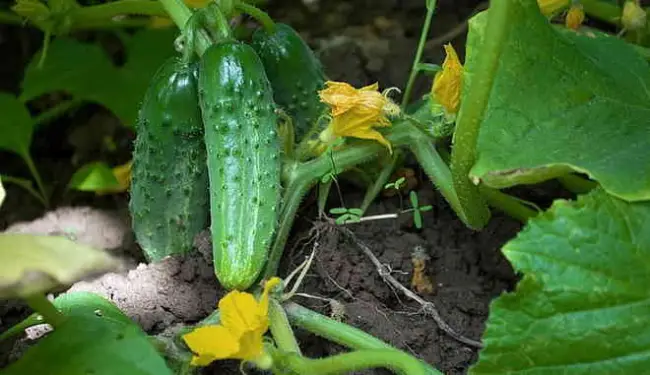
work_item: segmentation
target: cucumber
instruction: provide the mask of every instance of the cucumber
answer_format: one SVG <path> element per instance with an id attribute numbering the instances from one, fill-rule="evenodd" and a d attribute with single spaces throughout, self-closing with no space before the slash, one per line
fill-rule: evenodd
<path id="1" fill-rule="evenodd" d="M 294 131 L 297 143 L 310 132 L 318 119 L 328 108 L 319 100 L 318 91 L 324 88 L 326 78 L 321 64 L 309 47 L 296 31 L 286 24 L 276 23 L 275 31 L 271 34 L 260 28 L 253 34 L 251 45 L 260 57 L 273 89 L 275 102 L 287 113 L 291 116 L 294 122 Z"/>
<path id="2" fill-rule="evenodd" d="M 202 117 L 198 101 L 198 64 L 185 63 L 179 58 L 173 57 L 166 61 L 154 76 L 141 104 L 136 129 L 137 134 L 133 159 L 131 188 L 129 207 L 136 239 L 150 261 L 155 261 L 174 254 L 191 252 L 195 235 L 207 227 L 209 216 L 209 191 Z"/>
<path id="3" fill-rule="evenodd" d="M 199 100 L 203 117 L 208 158 L 207 163 L 210 181 L 211 231 L 215 273 L 220 283 L 227 289 L 245 290 L 253 284 L 265 264 L 278 219 L 278 205 L 280 198 L 280 177 L 281 167 L 277 119 L 271 86 L 259 58 L 251 47 L 240 42 L 227 40 L 208 47 L 201 59 L 199 82 Z"/>

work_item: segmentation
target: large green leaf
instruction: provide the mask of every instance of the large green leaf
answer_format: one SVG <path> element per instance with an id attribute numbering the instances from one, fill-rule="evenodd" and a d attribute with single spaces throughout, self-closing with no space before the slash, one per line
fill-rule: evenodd
<path id="1" fill-rule="evenodd" d="M 117 308 L 101 297 L 89 293 L 75 294 L 66 295 L 65 305 L 68 318 L 64 323 L 26 352 L 23 356 L 0 373 L 4 375 L 44 374 L 59 375 L 112 375 L 116 374 L 143 375 L 171 375 L 172 373 L 156 350 L 147 336 L 141 329 L 121 313 Z"/>
<path id="2" fill-rule="evenodd" d="M 499 66 L 478 140 L 478 159 L 471 172 L 472 177 L 479 178 L 487 185 L 500 188 L 523 183 L 533 183 L 564 174 L 572 170 L 586 173 L 598 181 L 611 194 L 632 201 L 650 199 L 650 133 L 650 70 L 646 61 L 631 47 L 617 38 L 593 31 L 577 32 L 553 27 L 540 13 L 534 1 L 514 0 L 516 11 L 512 18 L 512 26 Z M 471 81 L 473 72 L 482 67 L 476 66 L 478 47 L 482 44 L 487 15 L 483 13 L 471 19 L 467 46 L 466 85 Z"/>
<path id="3" fill-rule="evenodd" d="M 25 106 L 14 95 L 0 91 L 0 149 L 10 151 L 22 156 L 28 155 L 33 131 L 33 122 L 30 114 Z"/>
<path id="4" fill-rule="evenodd" d="M 40 53 L 36 54 L 26 69 L 22 87 L 21 100 L 28 101 L 46 93 L 56 91 L 64 91 L 77 98 L 98 103 L 110 109 L 125 125 L 134 126 L 139 104 L 153 75 L 166 58 L 174 54 L 173 42 L 176 32 L 172 29 L 164 30 L 141 30 L 128 40 L 125 48 L 127 57 L 124 65 L 117 67 L 111 62 L 106 54 L 98 45 L 79 42 L 65 37 L 58 37 L 51 43 L 43 68 L 38 67 Z"/>
<path id="5" fill-rule="evenodd" d="M 650 202 L 630 203 L 608 195 L 600 188 L 574 202 L 556 201 L 550 210 L 531 220 L 517 238 L 504 245 L 503 253 L 524 276 L 514 293 L 503 295 L 493 302 L 484 337 L 485 348 L 481 351 L 479 361 L 472 369 L 472 374 L 637 374 L 646 373 L 650 367 L 650 208 Z"/>
<path id="6" fill-rule="evenodd" d="M 97 275 L 117 269 L 119 265 L 117 261 L 104 252 L 74 242 L 64 237 L 26 234 L 2 233 L 0 237 L 0 298 L 25 297 L 37 293 L 42 293 L 61 285 L 68 285 L 85 278 Z"/>

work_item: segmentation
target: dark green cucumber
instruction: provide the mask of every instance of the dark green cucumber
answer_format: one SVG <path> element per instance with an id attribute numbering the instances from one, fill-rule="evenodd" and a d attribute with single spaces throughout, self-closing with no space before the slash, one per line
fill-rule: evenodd
<path id="1" fill-rule="evenodd" d="M 198 64 L 187 64 L 176 58 L 171 58 L 163 64 L 153 78 L 142 102 L 136 127 L 137 134 L 133 159 L 130 201 L 129 205 L 136 239 L 150 260 L 158 260 L 167 256 L 191 251 L 195 235 L 207 227 L 209 215 L 209 197 L 204 130 L 198 99 Z"/>
<path id="2" fill-rule="evenodd" d="M 199 95 L 205 129 L 210 183 L 211 227 L 215 272 L 218 279 L 225 288 L 243 290 L 252 285 L 264 267 L 276 226 L 280 196 L 280 176 L 281 166 L 277 122 L 271 87 L 261 62 L 253 49 L 248 45 L 234 41 L 224 41 L 210 47 L 202 56 L 199 83 Z"/>
<path id="3" fill-rule="evenodd" d="M 326 106 L 319 100 L 318 91 L 324 88 L 326 78 L 321 64 L 309 47 L 296 31 L 286 24 L 277 23 L 274 33 L 270 34 L 261 28 L 254 33 L 251 44 L 261 58 L 273 89 L 275 102 L 286 112 L 291 116 L 294 122 L 294 133 L 298 143 L 311 130 L 318 119 L 326 110 Z"/>

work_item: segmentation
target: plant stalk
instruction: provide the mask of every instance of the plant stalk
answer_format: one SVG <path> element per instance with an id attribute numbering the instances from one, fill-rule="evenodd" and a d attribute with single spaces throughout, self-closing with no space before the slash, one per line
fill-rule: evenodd
<path id="1" fill-rule="evenodd" d="M 301 355 L 301 351 L 283 307 L 276 299 L 270 299 L 269 304 L 269 325 L 271 333 L 278 348 L 284 352 L 296 353 L 296 354 Z"/>
<path id="2" fill-rule="evenodd" d="M 505 46 L 507 40 L 511 22 L 510 18 L 513 8 L 517 6 L 517 0 L 492 0 L 490 5 L 485 33 L 485 41 L 478 52 L 478 57 L 475 66 L 479 68 L 474 74 L 466 96 L 463 101 L 456 125 L 451 158 L 451 170 L 455 187 L 466 222 L 472 229 L 479 229 L 485 226 L 489 220 L 490 212 L 479 191 L 478 187 L 470 181 L 469 173 L 476 160 L 476 153 L 477 143 L 480 127 L 488 102 L 498 67 L 501 54 Z"/>
<path id="3" fill-rule="evenodd" d="M 370 349 L 341 354 L 319 359 L 310 359 L 296 355 L 283 355 L 281 362 L 283 368 L 287 368 L 296 374 L 324 375 L 331 374 L 344 374 L 356 371 L 372 368 L 387 368 L 400 375 L 425 375 L 429 373 L 422 363 L 413 357 L 403 352 L 395 350 L 377 349 Z"/>
<path id="4" fill-rule="evenodd" d="M 29 151 L 25 151 L 22 155 L 23 159 L 28 167 L 29 170 L 35 180 L 39 191 L 46 208 L 49 208 L 50 204 L 49 197 L 43 183 L 40 175 L 34 163 Z"/>
<path id="5" fill-rule="evenodd" d="M 194 13 L 186 6 L 182 0 L 159 0 L 166 12 L 179 29 L 182 30 L 186 27 L 188 22 Z M 208 36 L 202 31 L 197 30 L 195 34 L 196 39 L 195 44 L 195 49 L 200 57 L 209 47 L 212 43 Z"/>
<path id="6" fill-rule="evenodd" d="M 84 100 L 76 99 L 72 99 L 59 102 L 54 106 L 42 112 L 37 116 L 33 119 L 34 127 L 36 128 L 54 119 L 59 117 L 68 111 L 82 104 Z"/>
<path id="7" fill-rule="evenodd" d="M 265 31 L 269 34 L 275 33 L 275 23 L 269 15 L 260 9 L 250 4 L 248 4 L 242 1 L 237 1 L 234 8 L 251 16 L 260 23 Z"/>
<path id="8" fill-rule="evenodd" d="M 480 189 L 481 194 L 485 197 L 489 205 L 503 212 L 509 216 L 525 224 L 531 218 L 536 216 L 539 212 L 528 207 L 523 204 L 516 198 L 501 192 L 501 191 L 483 186 Z"/>
<path id="9" fill-rule="evenodd" d="M 316 335 L 355 350 L 379 350 L 398 351 L 396 348 L 359 329 L 327 317 L 293 302 L 285 302 L 283 305 L 287 314 L 288 318 L 291 323 Z M 431 375 L 437 375 L 441 373 L 422 362 L 418 361 L 425 369 L 425 373 Z"/>
<path id="10" fill-rule="evenodd" d="M 66 320 L 66 316 L 61 313 L 54 305 L 54 304 L 47 299 L 44 294 L 34 294 L 34 295 L 24 298 L 29 307 L 43 317 L 44 321 L 50 325 L 54 328 L 59 327 Z"/>
<path id="11" fill-rule="evenodd" d="M 405 109 L 409 102 L 414 83 L 419 71 L 418 67 L 420 63 L 424 49 L 427 40 L 432 19 L 436 9 L 437 1 L 435 0 L 427 0 L 428 4 L 424 23 L 421 32 L 420 38 L 407 83 L 401 105 L 402 109 Z"/>

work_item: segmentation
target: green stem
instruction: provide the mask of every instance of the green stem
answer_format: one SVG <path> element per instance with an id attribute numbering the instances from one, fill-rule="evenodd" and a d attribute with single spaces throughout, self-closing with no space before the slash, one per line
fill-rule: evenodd
<path id="1" fill-rule="evenodd" d="M 217 39 L 225 39 L 232 38 L 232 32 L 227 18 L 218 6 L 216 6 L 213 4 L 210 9 L 210 13 L 205 14 L 213 17 L 210 20 L 215 22 L 215 26 L 218 32 Z"/>
<path id="2" fill-rule="evenodd" d="M 428 36 L 433 14 L 434 16 L 437 0 L 427 0 L 427 11 L 421 33 L 419 42 L 405 90 L 401 105 L 402 109 L 404 109 L 408 105 L 415 80 L 419 72 L 418 65 L 419 65 Z"/>
<path id="3" fill-rule="evenodd" d="M 372 184 L 368 190 L 367 190 L 360 208 L 362 211 L 362 215 L 366 212 L 370 205 L 374 200 L 380 193 L 384 188 L 396 166 L 401 154 L 399 150 L 396 150 L 390 162 L 385 165 L 382 169 L 379 175 L 376 180 Z"/>
<path id="4" fill-rule="evenodd" d="M 278 348 L 285 352 L 295 353 L 301 356 L 301 351 L 282 305 L 276 299 L 270 299 L 269 304 L 269 325 L 271 333 Z"/>
<path id="5" fill-rule="evenodd" d="M 66 316 L 61 313 L 44 295 L 40 294 L 36 294 L 25 298 L 25 300 L 29 307 L 43 317 L 45 322 L 49 324 L 54 328 L 58 327 L 66 320 Z"/>
<path id="6" fill-rule="evenodd" d="M 622 13 L 622 9 L 614 3 L 601 0 L 581 0 L 580 3 L 582 5 L 585 12 L 588 16 L 607 22 L 614 25 L 620 26 L 621 22 L 620 18 Z"/>
<path id="7" fill-rule="evenodd" d="M 283 199 L 283 205 L 280 216 L 278 226 L 278 230 L 269 254 L 263 277 L 265 280 L 276 275 L 282 257 L 283 251 L 294 221 L 297 212 L 300 206 L 302 199 L 307 193 L 313 184 L 314 179 L 299 179 L 294 183 L 290 183 L 287 187 Z"/>
<path id="8" fill-rule="evenodd" d="M 20 334 L 24 333 L 25 329 L 43 323 L 43 322 L 39 314 L 35 313 L 29 316 L 20 322 L 12 326 L 5 331 L 0 334 L 0 343 L 10 338 Z"/>
<path id="9" fill-rule="evenodd" d="M 188 22 L 193 14 L 191 10 L 186 6 L 182 0 L 159 0 L 166 12 L 179 29 L 182 30 L 186 27 Z M 197 54 L 200 56 L 207 50 L 212 43 L 208 36 L 202 31 L 198 31 L 194 34 L 197 38 L 195 41 L 195 46 Z"/>
<path id="10" fill-rule="evenodd" d="M 33 188 L 33 184 L 30 180 L 4 175 L 0 175 L 0 180 L 17 185 L 29 192 L 29 193 L 45 206 L 48 207 L 47 203 L 44 198 L 40 193 Z"/>
<path id="11" fill-rule="evenodd" d="M 119 1 L 109 2 L 103 4 L 78 8 L 71 10 L 69 15 L 75 26 L 77 22 L 82 22 L 88 24 L 98 21 L 104 21 L 118 16 L 131 15 L 162 16 L 166 16 L 167 13 L 159 1 L 148 0 L 117 0 Z"/>
<path id="12" fill-rule="evenodd" d="M 372 368 L 386 368 L 391 370 L 400 375 L 425 375 L 429 373 L 420 361 L 409 355 L 403 352 L 395 350 L 375 349 L 370 349 L 341 354 L 319 359 L 310 359 L 296 355 L 277 355 L 282 357 L 281 362 L 282 368 L 288 368 L 292 373 L 299 374 L 324 375 L 331 374 L 344 374 L 356 371 Z"/>
<path id="13" fill-rule="evenodd" d="M 485 197 L 489 205 L 505 213 L 509 216 L 525 224 L 529 219 L 536 216 L 539 212 L 524 205 L 520 200 L 516 198 L 501 192 L 499 190 L 490 188 L 484 186 L 480 188 L 481 194 Z"/>
<path id="14" fill-rule="evenodd" d="M 485 226 L 489 220 L 490 212 L 480 194 L 477 186 L 472 183 L 469 178 L 469 173 L 476 160 L 476 150 L 479 131 L 499 64 L 499 59 L 507 41 L 511 16 L 513 8 L 517 6 L 517 0 L 491 1 L 489 10 L 484 42 L 477 55 L 479 60 L 475 63 L 479 68 L 474 74 L 466 96 L 463 100 L 454 135 L 454 142 L 451 158 L 451 170 L 457 194 L 468 225 L 472 228 L 479 229 Z"/>
<path id="15" fill-rule="evenodd" d="M 46 191 L 40 175 L 34 163 L 29 151 L 25 151 L 22 156 L 36 183 L 39 191 L 43 199 L 42 199 L 45 204 L 45 208 L 49 208 L 50 203 L 49 201 L 49 197 Z"/>
<path id="16" fill-rule="evenodd" d="M 267 33 L 271 34 L 275 32 L 275 23 L 269 15 L 260 9 L 252 5 L 239 1 L 235 4 L 235 8 L 240 11 L 249 15 L 259 22 Z"/>
<path id="17" fill-rule="evenodd" d="M 568 190 L 576 194 L 584 194 L 589 192 L 598 186 L 596 182 L 589 180 L 583 178 L 573 174 L 569 174 L 557 178 L 560 183 Z"/>
<path id="18" fill-rule="evenodd" d="M 331 179 L 325 183 L 320 183 L 318 189 L 318 211 L 319 217 L 325 214 L 325 211 L 327 200 L 329 197 L 333 180 Z"/>
<path id="19" fill-rule="evenodd" d="M 37 116 L 33 120 L 35 129 L 36 128 L 54 119 L 60 117 L 64 113 L 75 107 L 79 106 L 84 101 L 80 99 L 72 99 L 59 102 L 54 106 L 42 112 Z"/>
<path id="20" fill-rule="evenodd" d="M 448 166 L 443 160 L 436 150 L 432 142 L 425 139 L 415 139 L 410 146 L 419 163 L 432 182 L 440 191 L 452 208 L 463 222 L 468 223 L 455 189 L 451 171 Z"/>
<path id="21" fill-rule="evenodd" d="M 0 11 L 0 23 L 5 24 L 9 24 L 20 25 L 23 21 L 21 17 L 14 13 L 5 11 Z"/>
<path id="22" fill-rule="evenodd" d="M 390 345 L 361 330 L 330 318 L 306 308 L 293 302 L 285 302 L 284 307 L 290 322 L 298 327 L 308 331 L 316 335 L 346 347 L 356 350 L 387 350 L 396 351 L 397 349 Z M 431 375 L 440 373 L 424 363 L 420 362 L 423 367 L 425 365 L 426 373 Z"/>

